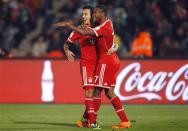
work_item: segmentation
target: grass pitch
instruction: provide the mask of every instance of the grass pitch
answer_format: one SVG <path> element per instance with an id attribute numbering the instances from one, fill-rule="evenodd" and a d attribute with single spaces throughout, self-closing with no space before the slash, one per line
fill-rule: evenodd
<path id="1" fill-rule="evenodd" d="M 63 105 L 47 104 L 40 105 L 20 104 L 16 105 L 10 104 L 0 104 L 0 131 L 89 131 L 93 129 L 81 128 L 76 127 L 75 122 L 80 119 L 82 113 L 84 109 L 84 105 L 74 104 L 67 104 Z M 125 107 L 128 117 L 133 121 L 132 128 L 128 129 L 119 129 L 118 131 L 124 130 L 135 131 L 188 131 L 188 105 L 126 105 Z M 111 126 L 119 122 L 119 120 L 114 111 L 111 105 L 102 105 L 100 111 L 98 120 L 101 124 L 102 128 L 101 131 L 108 131 L 112 130 Z"/>

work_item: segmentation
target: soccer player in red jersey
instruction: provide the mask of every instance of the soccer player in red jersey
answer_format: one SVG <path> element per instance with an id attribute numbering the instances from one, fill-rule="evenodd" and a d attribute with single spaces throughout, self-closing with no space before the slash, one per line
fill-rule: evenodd
<path id="1" fill-rule="evenodd" d="M 121 121 L 119 124 L 112 126 L 112 128 L 130 128 L 131 124 L 127 117 L 123 108 L 122 102 L 120 101 L 119 97 L 115 95 L 114 90 L 115 85 L 116 81 L 116 76 L 120 66 L 120 62 L 118 57 L 115 53 L 111 54 L 108 54 L 108 50 L 114 46 L 114 31 L 112 22 L 107 18 L 107 10 L 105 6 L 103 5 L 98 5 L 94 10 L 93 16 L 93 20 L 98 24 L 98 26 L 94 28 L 89 27 L 86 29 L 78 28 L 74 26 L 69 22 L 62 22 L 58 24 L 57 25 L 57 26 L 61 26 L 68 27 L 82 35 L 93 36 L 97 38 L 96 46 L 98 51 L 99 56 L 99 60 L 96 69 L 95 76 L 95 80 L 96 86 L 99 88 L 95 88 L 94 98 L 95 97 L 100 98 L 101 91 L 104 89 L 105 93 L 107 97 L 111 102 Z M 99 101 L 94 102 L 95 108 L 95 112 L 97 113 L 100 107 L 100 99 L 97 100 Z"/>
<path id="2" fill-rule="evenodd" d="M 84 101 L 86 109 L 81 120 L 77 122 L 77 126 L 81 127 L 86 126 L 90 126 L 89 124 L 94 122 L 95 120 L 93 102 L 93 88 L 94 88 L 93 84 L 94 72 L 96 67 L 97 61 L 96 47 L 94 43 L 93 38 L 92 36 L 85 36 L 81 35 L 78 33 L 73 31 L 68 38 L 66 43 L 64 45 L 64 50 L 68 60 L 73 62 L 75 54 L 70 50 L 69 49 L 69 44 L 73 43 L 77 40 L 79 40 L 79 42 L 81 49 L 80 72 L 81 70 L 82 82 L 83 88 L 85 91 L 85 101 Z M 82 16 L 83 24 L 86 26 L 90 27 L 91 25 L 91 20 L 93 9 L 91 6 L 85 6 L 83 7 Z"/>

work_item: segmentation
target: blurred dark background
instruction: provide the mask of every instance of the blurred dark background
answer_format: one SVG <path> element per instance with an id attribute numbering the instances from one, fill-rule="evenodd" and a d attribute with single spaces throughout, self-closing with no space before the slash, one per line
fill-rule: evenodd
<path id="1" fill-rule="evenodd" d="M 173 58 L 188 58 L 188 0 L 0 0 L 0 57 L 18 57 L 25 58 L 29 57 L 36 58 L 47 57 L 64 58 L 63 45 L 71 31 L 66 28 L 57 29 L 52 26 L 53 23 L 63 20 L 73 20 L 79 26 L 83 6 L 89 4 L 94 6 L 98 4 L 104 4 L 108 6 L 109 13 L 108 16 L 113 22 L 116 35 L 115 34 L 116 43 L 120 44 L 120 49 L 118 51 L 119 58 L 162 58 L 166 57 Z M 79 56 L 80 52 L 77 43 L 70 48 Z"/>

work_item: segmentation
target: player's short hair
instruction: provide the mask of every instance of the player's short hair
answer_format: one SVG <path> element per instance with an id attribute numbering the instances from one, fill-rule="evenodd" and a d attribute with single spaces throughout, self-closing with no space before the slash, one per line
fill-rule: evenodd
<path id="1" fill-rule="evenodd" d="M 98 8 L 106 15 L 104 16 L 107 16 L 108 10 L 106 6 L 102 4 L 98 5 L 95 7 Z"/>
<path id="2" fill-rule="evenodd" d="M 84 5 L 82 9 L 84 10 L 85 9 L 89 9 L 91 13 L 92 16 L 94 8 L 90 5 L 85 5 L 85 7 Z"/>

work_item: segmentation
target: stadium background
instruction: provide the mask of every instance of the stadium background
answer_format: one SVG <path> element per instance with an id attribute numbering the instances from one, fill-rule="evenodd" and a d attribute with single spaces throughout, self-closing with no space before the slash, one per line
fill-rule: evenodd
<path id="1" fill-rule="evenodd" d="M 0 40 L 0 48 L 7 50 L 15 57 L 41 57 L 54 56 L 50 52 L 62 50 L 62 46 L 70 32 L 71 31 L 64 28 L 58 30 L 53 28 L 52 24 L 58 21 L 65 20 L 73 20 L 78 25 L 80 22 L 82 6 L 88 3 L 94 6 L 99 3 L 107 5 L 109 10 L 108 16 L 113 22 L 117 40 L 121 47 L 118 53 L 121 58 L 134 57 L 130 55 L 131 49 L 131 44 L 140 32 L 144 31 L 151 34 L 153 46 L 152 49 L 153 53 L 153 57 L 186 57 L 188 48 L 187 40 L 188 36 L 187 9 L 188 4 L 186 0 L 118 0 L 115 1 L 111 0 L 34 0 L 2 0 L 0 3 L 0 33 L 1 31 Z M 74 52 L 80 52 L 76 48 Z M 62 57 L 59 53 L 58 57 Z"/>
<path id="2" fill-rule="evenodd" d="M 120 75 L 126 67 L 136 64 L 141 68 L 136 68 L 130 72 L 130 75 L 136 73 L 139 78 L 139 72 L 143 81 L 144 76 L 148 78 L 145 82 L 146 85 L 155 79 L 160 89 L 151 90 L 142 88 L 135 86 L 134 90 L 124 88 L 124 85 L 131 81 L 128 77 L 122 80 L 121 90 L 119 95 L 123 95 L 122 99 L 127 110 L 128 115 L 133 122 L 133 127 L 131 130 L 138 130 L 183 131 L 188 129 L 187 123 L 188 107 L 188 68 L 188 16 L 188 1 L 184 0 L 101 0 L 1 0 L 0 3 L 0 130 L 4 131 L 15 130 L 76 130 L 89 130 L 76 128 L 74 122 L 79 119 L 84 107 L 82 103 L 84 93 L 80 87 L 79 61 L 80 53 L 78 42 L 70 48 L 76 53 L 78 61 L 74 63 L 67 62 L 62 49 L 64 42 L 71 31 L 66 28 L 57 29 L 52 26 L 53 23 L 63 20 L 72 20 L 75 24 L 80 25 L 80 21 L 82 6 L 89 3 L 94 6 L 98 4 L 104 4 L 108 6 L 109 12 L 108 16 L 113 21 L 116 34 L 116 40 L 120 47 L 117 53 L 121 59 L 121 66 Z M 138 37 L 141 32 L 149 33 L 151 37 L 151 47 L 152 55 L 141 54 L 136 56 L 132 51 L 134 42 Z M 112 124 L 119 121 L 109 104 L 105 104 L 100 111 L 99 119 L 102 123 L 103 130 L 110 130 Z M 150 100 L 147 94 L 143 97 L 133 98 L 130 100 L 123 100 L 124 97 L 129 98 L 134 95 L 142 94 L 142 93 L 149 93 L 160 96 L 159 100 L 157 96 Z M 169 84 L 173 87 L 171 91 L 173 98 L 167 97 L 167 90 Z M 103 96 L 103 103 L 109 103 L 107 99 Z M 159 79 L 164 82 L 162 87 Z M 74 92 L 71 88 L 75 88 Z M 147 77 L 149 72 L 150 77 Z"/>

